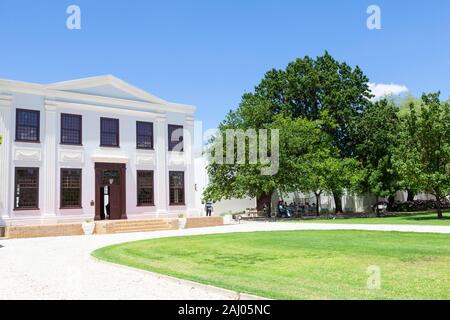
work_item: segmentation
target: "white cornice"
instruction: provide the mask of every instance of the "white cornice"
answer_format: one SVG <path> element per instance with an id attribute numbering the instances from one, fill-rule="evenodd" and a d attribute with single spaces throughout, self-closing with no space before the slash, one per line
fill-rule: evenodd
<path id="1" fill-rule="evenodd" d="M 103 112 L 119 114 L 130 115 L 135 115 L 148 118 L 157 119 L 161 118 L 165 119 L 167 115 L 152 112 L 145 110 L 137 110 L 121 108 L 116 108 L 112 107 L 95 105 L 76 103 L 65 102 L 57 101 L 45 100 L 46 107 L 53 108 L 53 107 L 58 108 L 76 109 L 81 110 L 90 111 L 95 110 L 99 112 Z"/>
<path id="2" fill-rule="evenodd" d="M 193 114 L 196 110 L 195 106 L 167 102 L 160 99 L 163 102 L 159 103 L 144 102 L 132 100 L 115 98 L 79 93 L 65 91 L 54 89 L 58 84 L 48 85 L 50 86 L 15 81 L 7 80 L 0 80 L 0 89 L 4 91 L 15 92 L 30 94 L 41 95 L 47 98 L 71 100 L 78 100 L 84 103 L 119 106 L 124 107 L 132 107 L 146 109 L 150 111 L 173 112 L 188 114 Z M 116 78 L 115 77 L 118 86 L 127 84 Z M 59 85 L 64 85 L 61 82 Z M 137 90 L 141 89 L 133 88 Z"/>
<path id="3" fill-rule="evenodd" d="M 101 154 L 95 154 L 91 156 L 94 162 L 99 162 L 118 163 L 128 163 L 130 159 L 126 156 L 120 155 L 104 154 L 100 153 Z"/>

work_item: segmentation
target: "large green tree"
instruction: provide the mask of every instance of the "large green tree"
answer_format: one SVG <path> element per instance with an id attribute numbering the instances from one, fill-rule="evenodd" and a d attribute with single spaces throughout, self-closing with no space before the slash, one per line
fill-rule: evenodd
<path id="1" fill-rule="evenodd" d="M 407 201 L 413 201 L 415 197 L 422 189 L 423 185 L 421 181 L 420 154 L 418 136 L 417 112 L 420 112 L 421 108 L 422 100 L 414 100 L 410 99 L 408 107 L 405 103 L 402 105 L 399 113 L 400 119 L 400 124 L 395 147 L 392 149 L 393 153 L 393 164 L 395 169 L 398 174 L 399 182 L 400 187 L 408 192 Z"/>
<path id="2" fill-rule="evenodd" d="M 441 206 L 441 201 L 450 194 L 450 104 L 447 102 L 441 102 L 439 98 L 439 93 L 423 95 L 421 107 L 419 111 L 412 105 L 409 113 L 405 116 L 402 131 L 401 138 L 396 149 L 394 160 L 394 164 L 404 183 L 417 189 L 434 195 L 437 201 L 438 207 L 438 217 L 443 218 Z"/>
<path id="3" fill-rule="evenodd" d="M 228 130 L 247 130 L 240 120 L 234 122 L 232 127 L 222 126 L 210 145 L 211 164 L 207 167 L 210 178 L 210 182 L 205 191 L 203 197 L 208 200 L 217 201 L 224 198 L 241 198 L 247 196 L 255 197 L 265 202 L 269 202 L 274 191 L 278 191 L 282 193 L 304 190 L 307 172 L 304 159 L 309 158 L 311 154 L 329 143 L 320 128 L 320 121 L 312 121 L 300 118 L 294 119 L 282 115 L 278 115 L 273 118 L 272 123 L 265 125 L 265 129 L 272 131 L 277 130 L 279 137 L 279 153 L 277 170 L 273 174 L 265 175 L 261 174 L 261 170 L 268 165 L 259 159 L 256 163 L 251 163 L 249 158 L 250 152 L 250 142 L 248 138 L 240 141 L 233 137 L 233 150 L 235 161 L 227 164 L 225 160 L 227 153 L 230 149 L 230 145 L 226 143 L 226 137 L 231 134 Z M 243 143 L 246 145 L 246 163 L 237 163 L 238 146 Z M 215 153 L 219 151 L 219 160 Z M 273 152 L 275 150 L 267 150 Z"/>
<path id="4" fill-rule="evenodd" d="M 352 68 L 348 64 L 336 61 L 330 54 L 326 53 L 315 59 L 307 57 L 293 61 L 283 70 L 272 70 L 267 72 L 260 84 L 256 87 L 254 92 L 245 94 L 237 110 L 230 112 L 218 129 L 222 133 L 231 128 L 250 128 L 257 129 L 270 127 L 276 116 L 281 115 L 288 118 L 295 119 L 301 118 L 313 121 L 322 120 L 321 129 L 331 138 L 329 142 L 330 148 L 335 148 L 335 155 L 339 160 L 353 157 L 355 153 L 351 128 L 370 103 L 371 96 L 367 78 L 359 67 Z M 240 190 L 239 194 L 252 196 L 256 194 L 267 199 L 272 192 L 281 185 L 291 188 L 289 177 L 285 175 L 283 180 L 272 177 L 257 177 L 258 168 L 251 166 L 225 166 L 211 165 L 208 170 L 212 181 L 211 185 L 215 187 L 215 199 L 229 197 L 233 190 Z M 341 199 L 342 193 L 333 192 L 338 212 L 342 212 Z M 212 193 L 209 187 L 207 197 Z M 212 145 L 219 142 L 213 139 Z M 214 183 L 221 180 L 225 183 Z M 325 114 L 328 119 L 322 119 Z M 233 187 L 230 187 L 230 180 Z M 281 164 L 281 173 L 283 168 Z"/>
<path id="5" fill-rule="evenodd" d="M 369 192 L 379 197 L 386 197 L 390 198 L 392 202 L 396 192 L 401 189 L 397 172 L 393 165 L 392 154 L 393 150 L 397 143 L 397 138 L 400 125 L 398 114 L 398 107 L 388 100 L 384 99 L 373 103 L 367 108 L 355 127 L 356 149 L 358 158 L 365 169 L 366 175 L 361 187 L 361 191 Z"/>

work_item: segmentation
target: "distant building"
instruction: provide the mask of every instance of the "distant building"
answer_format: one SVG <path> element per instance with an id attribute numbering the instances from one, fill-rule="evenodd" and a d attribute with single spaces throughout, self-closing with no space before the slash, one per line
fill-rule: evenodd
<path id="1" fill-rule="evenodd" d="M 377 200 L 375 196 L 370 194 L 360 195 L 345 193 L 342 198 L 342 207 L 345 213 L 367 213 L 372 212 L 372 208 Z M 234 198 L 232 199 L 224 200 L 214 203 L 214 214 L 219 215 L 241 213 L 249 209 L 256 209 L 257 205 L 257 198 L 246 198 L 240 199 Z M 203 192 L 209 183 L 209 180 L 206 169 L 208 162 L 206 158 L 199 155 L 195 158 L 196 204 L 200 211 L 202 207 L 201 201 Z M 306 204 L 312 205 L 316 203 L 316 199 L 313 193 L 309 194 L 307 193 L 297 192 L 281 195 L 275 192 L 272 198 L 272 211 L 277 212 L 277 203 L 281 199 L 289 204 L 293 203 L 305 205 Z M 320 196 L 321 201 L 319 206 L 321 211 L 332 213 L 335 209 L 334 199 L 332 195 L 324 193 Z M 402 202 L 407 201 L 407 192 L 403 191 L 399 191 L 396 195 L 395 200 Z M 424 200 L 435 199 L 430 195 L 422 193 L 415 196 L 417 200 Z"/>

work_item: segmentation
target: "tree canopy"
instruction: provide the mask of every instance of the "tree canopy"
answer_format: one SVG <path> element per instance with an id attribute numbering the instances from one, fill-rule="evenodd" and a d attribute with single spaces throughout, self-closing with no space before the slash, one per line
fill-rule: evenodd
<path id="1" fill-rule="evenodd" d="M 283 70 L 270 70 L 252 93 L 245 94 L 238 108 L 230 112 L 219 127 L 219 136 L 225 136 L 228 129 L 238 129 L 276 129 L 280 130 L 280 167 L 276 176 L 258 176 L 257 172 L 262 164 L 250 165 L 228 164 L 224 165 L 213 163 L 209 165 L 208 171 L 211 181 L 205 193 L 205 198 L 216 200 L 223 198 L 250 196 L 260 196 L 270 194 L 275 190 L 286 191 L 307 187 L 306 167 L 304 162 L 307 157 L 319 159 L 323 154 L 332 155 L 329 159 L 344 160 L 354 154 L 352 147 L 351 126 L 370 104 L 371 93 L 369 89 L 368 80 L 359 67 L 353 68 L 345 63 L 338 62 L 327 53 L 315 59 L 308 57 L 295 60 Z M 342 196 L 342 187 L 338 176 L 326 178 L 334 180 L 335 188 L 329 188 L 335 196 L 336 200 Z M 217 149 L 217 145 L 224 144 L 223 139 L 217 137 L 211 141 L 210 148 Z M 339 201 L 337 210 L 342 211 Z M 317 151 L 318 156 L 310 156 Z M 329 186 L 334 183 L 329 180 Z"/>
<path id="2" fill-rule="evenodd" d="M 441 102 L 439 98 L 439 93 L 423 95 L 421 107 L 418 112 L 413 104 L 410 107 L 410 111 L 405 117 L 403 122 L 398 145 L 394 153 L 394 164 L 401 177 L 401 182 L 405 187 L 426 192 L 432 194 L 437 199 L 438 209 L 438 217 L 442 218 L 441 202 L 446 196 L 450 195 L 450 104 L 447 102 Z"/>
<path id="3" fill-rule="evenodd" d="M 385 99 L 383 99 L 372 104 L 367 108 L 360 119 L 356 124 L 354 128 L 357 142 L 355 148 L 358 160 L 360 161 L 365 169 L 366 178 L 363 180 L 360 191 L 372 193 L 378 197 L 390 197 L 394 196 L 396 192 L 400 190 L 399 179 L 396 171 L 393 166 L 392 159 L 392 151 L 397 143 L 397 138 L 400 126 L 398 114 L 399 108 L 392 103 Z"/>

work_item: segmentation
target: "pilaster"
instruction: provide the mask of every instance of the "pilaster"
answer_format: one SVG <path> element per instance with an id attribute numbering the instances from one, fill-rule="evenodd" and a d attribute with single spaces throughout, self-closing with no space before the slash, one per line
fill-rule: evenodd
<path id="1" fill-rule="evenodd" d="M 157 208 L 157 212 L 158 216 L 168 214 L 168 188 L 167 177 L 168 173 L 167 164 L 167 158 L 166 156 L 168 151 L 167 124 L 167 120 L 165 116 L 161 116 L 156 119 L 156 131 L 155 129 L 156 137 L 155 141 L 156 159 L 155 186 L 155 203 Z"/>
<path id="2" fill-rule="evenodd" d="M 9 200 L 11 195 L 10 184 L 10 171 L 11 135 L 11 129 L 14 125 L 10 123 L 11 115 L 12 96 L 1 94 L 0 97 L 0 135 L 2 139 L 0 146 L 0 214 L 0 218 L 6 218 L 10 217 Z"/>
<path id="3" fill-rule="evenodd" d="M 44 191 L 45 189 L 44 202 L 44 215 L 47 217 L 52 217 L 56 216 L 57 206 L 57 185 L 58 185 L 56 172 L 57 168 L 56 153 L 57 119 L 56 106 L 50 101 L 45 101 L 45 136 L 42 140 L 44 144 L 45 155 L 44 156 L 45 161 L 44 164 L 44 178 L 45 184 Z"/>
<path id="4" fill-rule="evenodd" d="M 185 118 L 184 135 L 184 141 L 186 168 L 185 179 L 186 197 L 186 201 L 187 211 L 188 216 L 196 216 L 199 214 L 196 209 L 195 192 L 195 176 L 194 153 L 194 119 L 192 116 L 188 116 Z"/>

